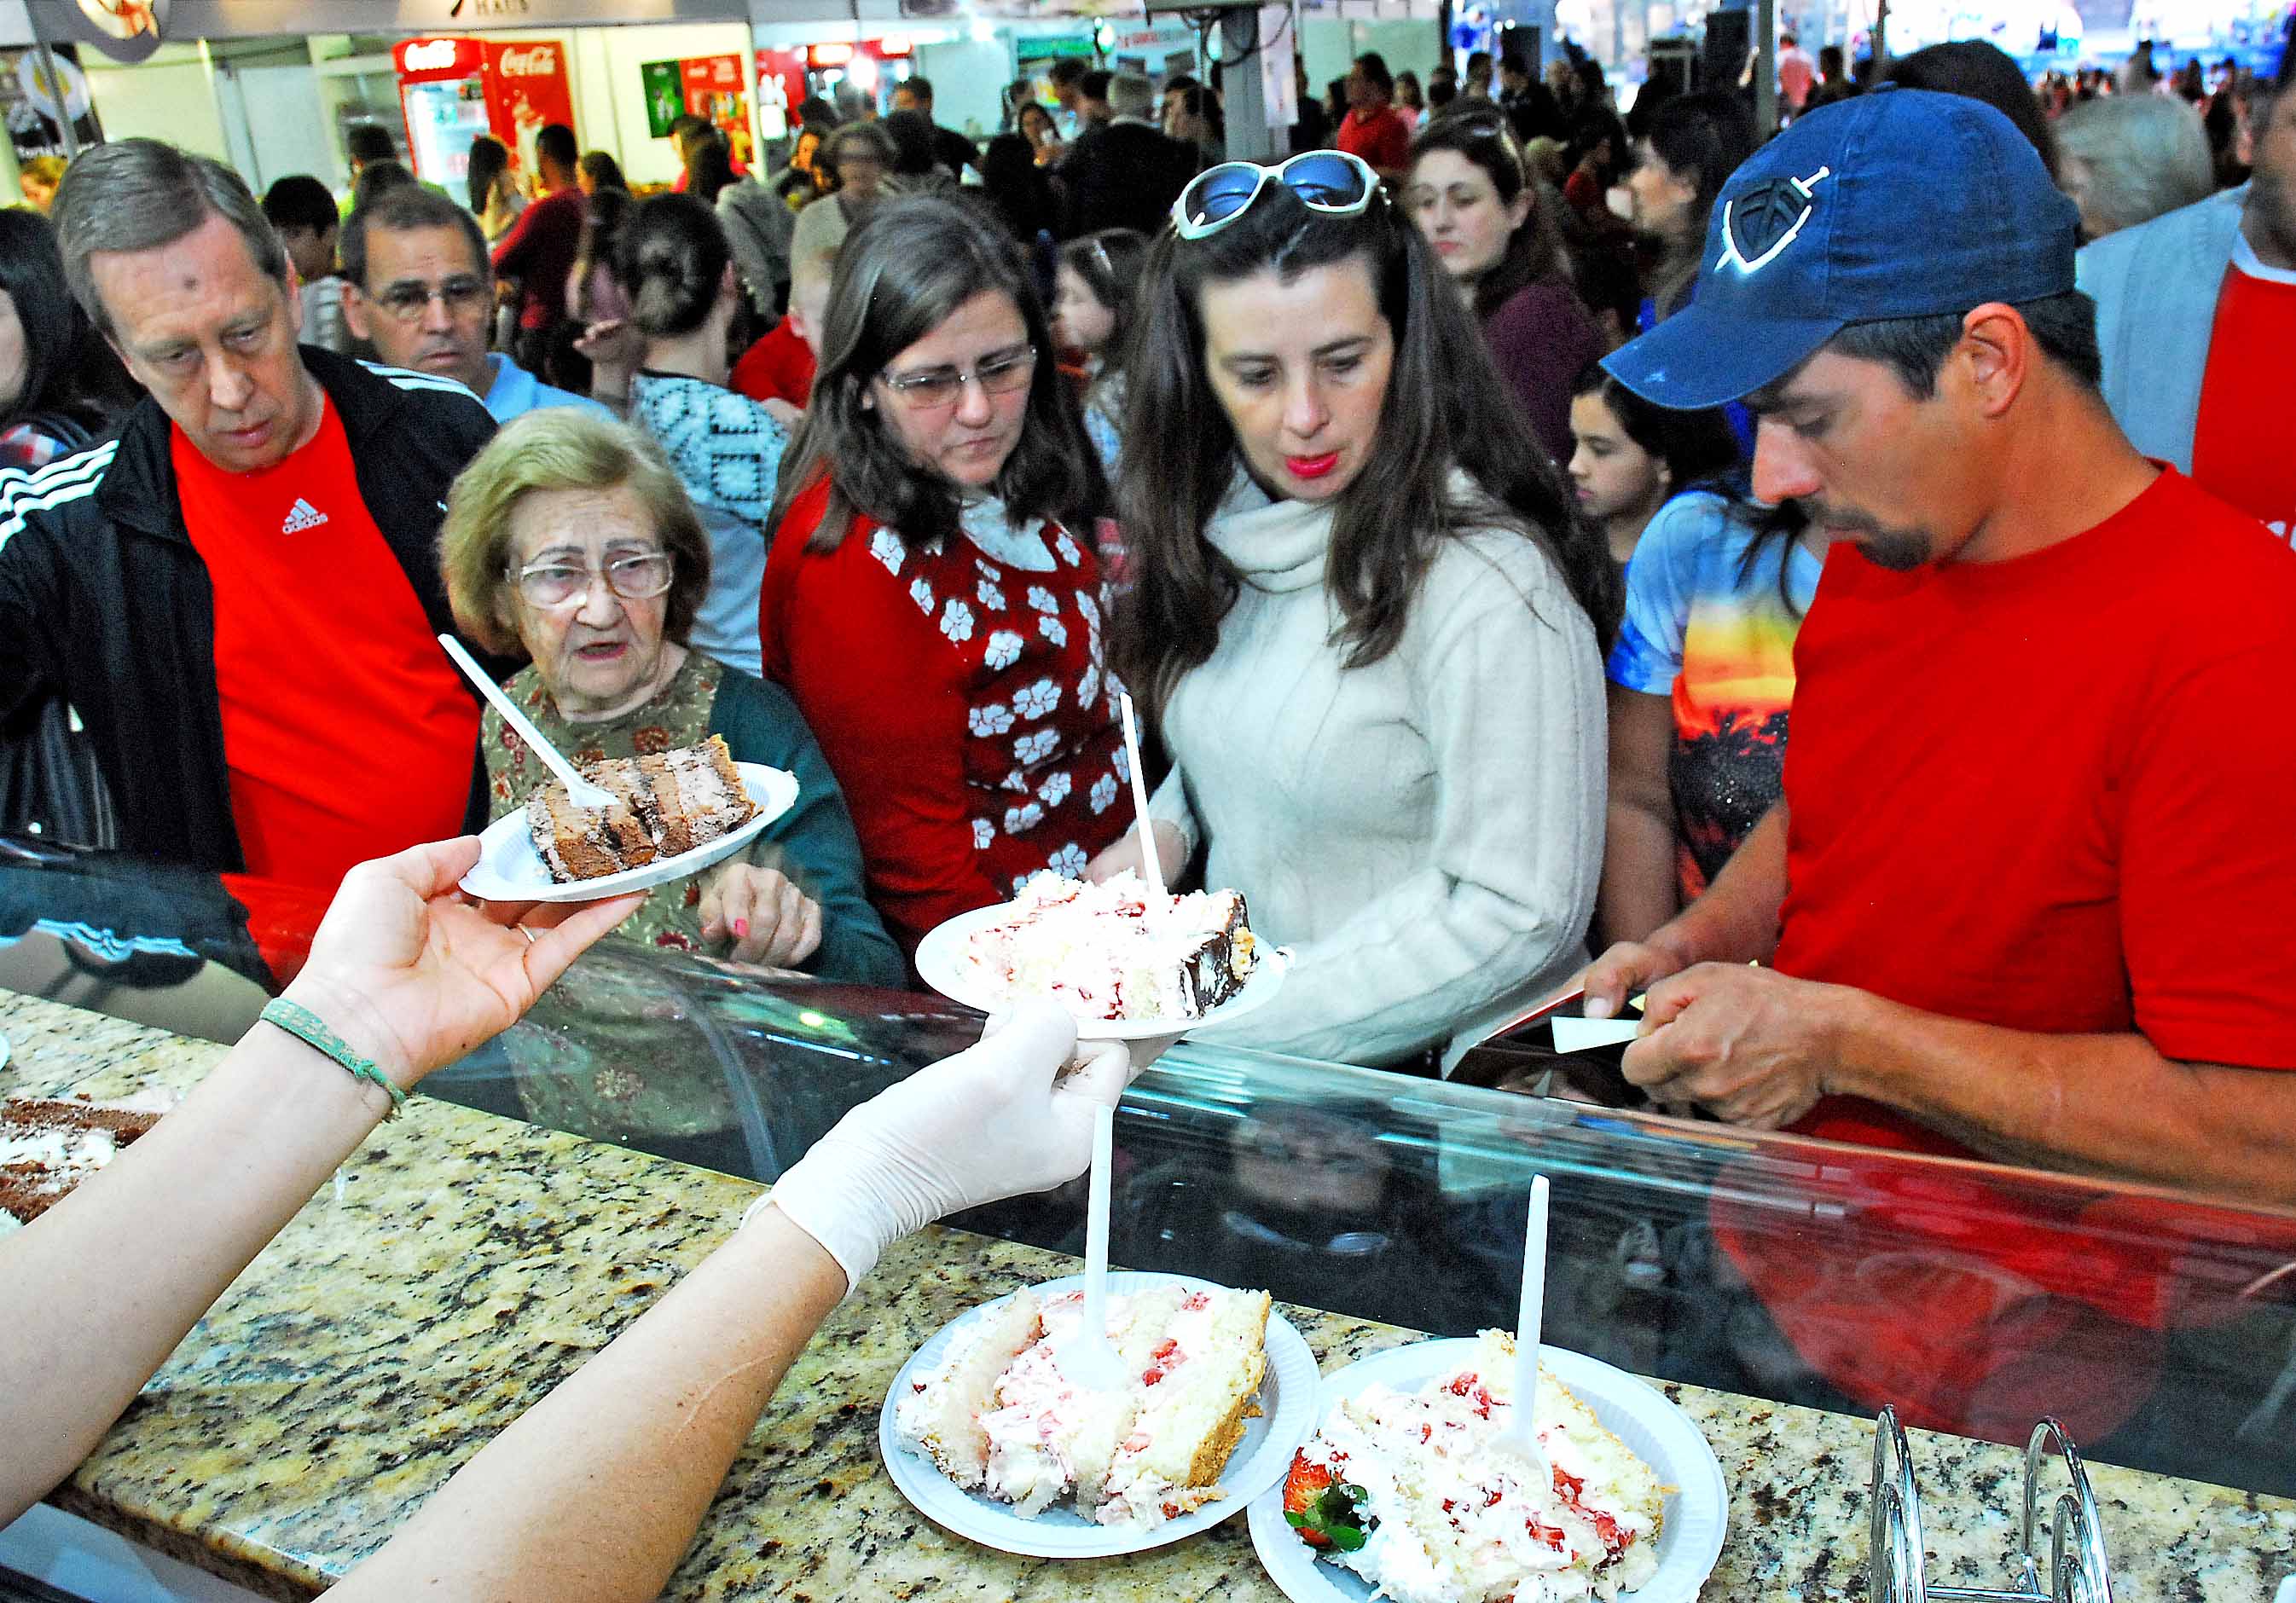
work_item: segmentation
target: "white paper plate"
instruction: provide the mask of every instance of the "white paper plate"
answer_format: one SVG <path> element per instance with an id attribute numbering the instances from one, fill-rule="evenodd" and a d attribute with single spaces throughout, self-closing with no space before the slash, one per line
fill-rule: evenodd
<path id="1" fill-rule="evenodd" d="M 967 941 L 974 934 L 1010 917 L 1011 903 L 975 910 L 949 920 L 930 931 L 919 943 L 914 960 L 920 976 L 933 990 L 968 1006 L 992 1012 L 1015 1000 L 984 981 L 964 958 Z M 1089 1041 L 1136 1041 L 1179 1036 L 1256 1011 L 1275 997 L 1288 967 L 1289 951 L 1259 942 L 1251 973 L 1236 994 L 1196 1018 L 1110 1019 L 1078 1018 L 1078 1038 Z"/>
<path id="2" fill-rule="evenodd" d="M 1103 1558 L 1158 1548 L 1209 1528 L 1242 1509 L 1265 1490 L 1280 1484 L 1316 1417 L 1317 1370 L 1313 1354 L 1296 1329 L 1271 1308 L 1266 1332 L 1267 1373 L 1257 1394 L 1262 1415 L 1250 1419 L 1220 1478 L 1226 1495 L 1185 1516 L 1145 1528 L 1108 1527 L 1087 1521 L 1063 1503 L 1032 1519 L 1021 1517 L 1009 1505 L 957 1488 L 925 1454 L 900 1444 L 895 1423 L 895 1402 L 907 1393 L 913 1376 L 936 1368 L 957 1332 L 1011 1299 L 1007 1297 L 982 1304 L 943 1327 L 902 1367 L 880 1413 L 880 1448 L 893 1481 L 917 1509 L 944 1528 L 997 1550 L 1046 1558 Z M 1193 1289 L 1218 1289 L 1208 1280 L 1159 1272 L 1111 1271 L 1110 1292 L 1115 1296 L 1174 1283 Z M 1082 1276 L 1070 1276 L 1031 1288 L 1040 1297 L 1082 1287 Z"/>
<path id="3" fill-rule="evenodd" d="M 1637 1603 L 1693 1603 L 1721 1553 L 1729 1500 L 1718 1461 L 1695 1423 L 1661 1393 L 1636 1377 L 1588 1356 L 1545 1345 L 1540 1351 L 1544 1368 L 1589 1406 L 1603 1424 L 1653 1468 L 1668 1492 L 1658 1544 L 1659 1570 L 1646 1585 L 1620 1598 Z M 1272 1578 L 1293 1603 L 1364 1603 L 1373 1596 L 1371 1583 L 1335 1563 L 1318 1562 L 1312 1550 L 1284 1521 L 1281 1480 L 1253 1501 L 1249 1520 L 1255 1548 Z M 1383 1351 L 1324 1378 L 1317 1421 L 1340 1398 L 1352 1396 L 1374 1381 L 1401 1391 L 1414 1391 L 1470 1359 L 1478 1344 L 1471 1339 L 1440 1339 Z"/>
<path id="4" fill-rule="evenodd" d="M 795 775 L 760 764 L 736 763 L 746 794 L 758 808 L 758 814 L 737 829 L 701 847 L 616 873 L 561 884 L 554 880 L 531 838 L 523 805 L 489 824 L 480 836 L 480 860 L 460 881 L 462 890 L 490 901 L 559 903 L 593 901 L 630 891 L 649 889 L 693 874 L 739 852 L 795 803 L 800 788 Z"/>

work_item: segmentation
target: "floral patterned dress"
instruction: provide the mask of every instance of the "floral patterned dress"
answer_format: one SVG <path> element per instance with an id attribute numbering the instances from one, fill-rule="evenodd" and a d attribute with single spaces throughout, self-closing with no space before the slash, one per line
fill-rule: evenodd
<path id="1" fill-rule="evenodd" d="M 1128 825 L 1128 771 L 1115 710 L 1118 687 L 1104 668 L 1103 570 L 1092 547 L 1056 524 L 1014 529 L 994 500 L 967 509 L 964 537 L 919 545 L 863 519 L 831 552 L 808 547 L 828 500 L 825 480 L 798 501 L 775 537 L 763 592 L 760 628 L 768 676 L 790 690 L 849 797 L 868 871 L 871 899 L 906 947 L 948 917 L 1004 899 L 1032 874 L 1048 869 L 1074 876 Z"/>

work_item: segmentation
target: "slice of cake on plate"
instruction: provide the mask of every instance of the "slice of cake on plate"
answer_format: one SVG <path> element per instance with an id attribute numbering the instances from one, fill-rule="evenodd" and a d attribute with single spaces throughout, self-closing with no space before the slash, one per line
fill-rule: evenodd
<path id="1" fill-rule="evenodd" d="M 979 982 L 1000 996 L 1046 995 L 1086 1020 L 1197 1018 L 1239 992 L 1253 969 L 1256 945 L 1242 895 L 1229 889 L 1159 896 L 1128 871 L 1098 885 L 1046 872 L 1035 875 L 996 921 L 969 936 L 962 960 Z"/>
<path id="2" fill-rule="evenodd" d="M 757 813 L 721 736 L 712 735 L 700 745 L 625 759 L 606 759 L 579 765 L 583 776 L 614 794 L 614 806 L 589 810 L 574 805 L 564 784 L 555 780 L 536 789 L 525 806 L 529 834 L 554 880 L 563 883 L 618 872 L 702 846 L 744 824 Z"/>
<path id="3" fill-rule="evenodd" d="M 1514 1344 L 1503 1331 L 1486 1330 L 1469 1361 L 1410 1394 L 1377 1383 L 1338 1402 L 1294 1460 L 1285 1488 L 1286 1518 L 1304 1541 L 1401 1603 L 1608 1603 L 1645 1584 L 1655 1573 L 1664 1490 L 1654 1473 L 1551 1374 L 1540 1371 L 1538 1438 L 1550 1468 L 1544 1484 L 1524 1459 L 1490 1445 L 1511 1423 Z"/>
<path id="4" fill-rule="evenodd" d="M 116 1152 L 152 1129 L 159 1116 L 155 1111 L 57 1099 L 0 1099 L 0 1232 L 13 1223 L 28 1224 L 110 1161 Z"/>
<path id="5" fill-rule="evenodd" d="M 1013 1505 L 1016 1514 L 1030 1518 L 1069 1499 L 1081 1516 L 1110 1526 L 1152 1526 L 1220 1497 L 1219 1477 L 1257 1407 L 1253 1400 L 1266 1372 L 1267 1293 L 1167 1286 L 1109 1298 L 1108 1333 L 1128 1372 L 1124 1388 L 1102 1394 L 1071 1382 L 1062 1370 L 1061 1353 L 1081 1331 L 1083 1293 L 1073 1289 L 1043 1299 L 1026 1290 L 960 1333 L 939 1367 L 915 1379 L 894 1409 L 900 1439 L 923 1452 L 958 1486 Z"/>

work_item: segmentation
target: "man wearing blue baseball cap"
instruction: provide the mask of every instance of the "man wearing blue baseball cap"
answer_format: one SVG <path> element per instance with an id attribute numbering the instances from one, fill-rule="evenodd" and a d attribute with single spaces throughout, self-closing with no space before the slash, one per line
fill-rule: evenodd
<path id="1" fill-rule="evenodd" d="M 1759 420 L 1752 486 L 1764 501 L 1798 500 L 1832 546 L 1799 642 L 1784 797 L 1701 899 L 1644 942 L 1612 947 L 1587 972 L 1588 1013 L 1607 1015 L 1646 987 L 1647 1021 L 1625 1070 L 1657 1099 L 1750 1126 L 2296 1201 L 2296 1005 L 2295 830 L 2296 748 L 2285 724 L 2296 684 L 2296 557 L 2255 522 L 2134 449 L 2100 397 L 2092 304 L 2074 288 L 2077 209 L 2054 188 L 2032 147 L 1997 110 L 1960 96 L 1894 88 L 1808 114 L 1739 169 L 1720 192 L 1692 306 L 1607 361 L 1622 383 L 1661 406 L 1703 409 L 1742 397 Z"/>

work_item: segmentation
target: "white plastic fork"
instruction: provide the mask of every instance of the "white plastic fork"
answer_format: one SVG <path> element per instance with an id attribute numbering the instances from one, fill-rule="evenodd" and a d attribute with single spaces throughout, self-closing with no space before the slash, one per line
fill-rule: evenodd
<path id="1" fill-rule="evenodd" d="M 1491 1442 L 1492 1448 L 1514 1454 L 1530 1465 L 1543 1489 L 1551 1479 L 1552 1470 L 1537 1437 L 1538 1411 L 1537 1403 L 1547 1236 L 1549 1182 L 1544 1174 L 1533 1177 L 1527 1223 L 1523 1280 L 1515 1331 L 1515 1376 L 1510 1427 Z"/>
<path id="2" fill-rule="evenodd" d="M 1060 1369 L 1068 1378 L 1090 1390 L 1103 1392 L 1121 1389 L 1129 1379 L 1122 1360 L 1108 1338 L 1106 1308 L 1114 1108 L 1102 1104 L 1095 1107 L 1093 1156 L 1089 1186 L 1084 1303 L 1079 1337 L 1060 1353 Z"/>
<path id="3" fill-rule="evenodd" d="M 613 806 L 616 798 L 611 792 L 582 777 L 542 734 L 452 635 L 442 633 L 436 637 L 450 657 L 493 705 L 504 719 L 553 773 L 566 785 L 572 804 L 586 810 Z"/>

